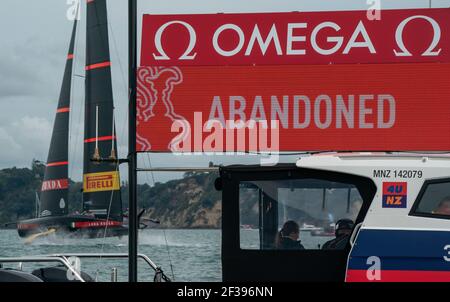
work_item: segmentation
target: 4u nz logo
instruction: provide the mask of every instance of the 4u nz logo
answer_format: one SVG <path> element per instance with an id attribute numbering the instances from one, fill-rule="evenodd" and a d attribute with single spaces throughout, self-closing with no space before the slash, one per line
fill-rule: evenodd
<path id="1" fill-rule="evenodd" d="M 407 208 L 407 182 L 383 182 L 383 189 L 382 208 Z"/>

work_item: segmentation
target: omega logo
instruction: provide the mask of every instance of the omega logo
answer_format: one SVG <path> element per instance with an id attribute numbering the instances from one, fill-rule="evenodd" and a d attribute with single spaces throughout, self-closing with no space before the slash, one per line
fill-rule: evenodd
<path id="1" fill-rule="evenodd" d="M 428 49 L 420 56 L 438 56 L 441 51 L 441 49 L 433 51 L 437 46 L 440 40 L 441 36 L 441 30 L 439 24 L 433 19 L 427 16 L 419 15 L 415 16 L 412 16 L 402 21 L 397 28 L 395 37 L 397 44 L 401 51 L 394 50 L 395 56 L 412 56 L 411 52 L 408 50 L 404 44 L 403 37 L 403 32 L 406 25 L 411 21 L 415 19 L 423 19 L 427 21 L 432 25 L 434 33 L 433 39 Z"/>
<path id="2" fill-rule="evenodd" d="M 189 44 L 184 54 L 179 57 L 179 60 L 192 60 L 196 58 L 197 53 L 191 54 L 196 44 L 197 36 L 196 38 L 196 33 L 193 27 L 189 24 L 183 21 L 172 21 L 167 23 L 160 27 L 156 33 L 155 38 L 155 44 L 156 48 L 160 55 L 153 54 L 155 60 L 170 60 L 170 59 L 165 52 L 162 46 L 161 38 L 166 28 L 173 24 L 178 24 L 182 25 L 187 29 L 190 36 Z"/>

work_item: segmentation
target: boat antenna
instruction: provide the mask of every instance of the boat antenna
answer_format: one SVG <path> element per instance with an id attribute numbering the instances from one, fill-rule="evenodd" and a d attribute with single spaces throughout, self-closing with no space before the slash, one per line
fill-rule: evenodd
<path id="1" fill-rule="evenodd" d="M 167 238 L 166 232 L 164 228 L 163 227 L 163 231 L 165 242 L 166 251 L 168 256 L 168 259 L 170 266 L 172 277 L 172 281 L 175 281 L 175 276 L 173 267 L 173 263 L 171 258 L 170 249 Z M 149 153 L 147 153 L 147 157 L 150 170 L 151 168 L 152 170 L 152 165 Z M 153 171 L 150 171 L 152 179 L 152 183 L 154 187 L 155 184 L 155 180 L 154 173 Z M 150 184 L 150 180 L 148 176 L 148 173 L 145 173 L 145 177 L 147 178 L 147 183 Z M 151 222 L 156 223 L 161 223 L 158 221 L 153 221 L 150 219 Z M 140 221 L 140 217 L 144 212 L 145 210 L 145 208 L 141 215 L 139 215 L 139 217 L 138 221 Z M 144 165 L 146 164 L 144 159 Z"/>
<path id="2" fill-rule="evenodd" d="M 164 236 L 165 240 L 166 250 L 167 252 L 170 265 L 172 277 L 172 280 L 175 280 L 175 277 L 173 268 L 173 264 L 171 259 L 170 250 L 168 243 L 165 229 L 163 229 Z"/>
<path id="3" fill-rule="evenodd" d="M 111 152 L 110 159 L 114 160 L 117 159 L 115 149 L 115 108 L 113 108 L 112 115 L 112 139 Z"/>
<path id="4" fill-rule="evenodd" d="M 96 142 L 95 149 L 93 157 L 94 160 L 100 160 L 100 156 L 98 144 L 98 136 L 99 128 L 98 121 L 99 111 L 99 107 L 97 104 L 96 109 Z"/>

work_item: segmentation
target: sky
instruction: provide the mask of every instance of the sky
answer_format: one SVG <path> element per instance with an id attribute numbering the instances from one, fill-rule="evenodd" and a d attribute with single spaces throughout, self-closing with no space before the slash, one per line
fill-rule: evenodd
<path id="1" fill-rule="evenodd" d="M 33 158 L 46 161 L 54 118 L 61 84 L 71 31 L 73 24 L 66 16 L 71 0 L 2 0 L 2 7 L 0 11 L 0 35 L 2 43 L 0 49 L 0 169 L 12 167 L 29 167 Z M 215 0 L 162 0 L 138 0 L 139 16 L 145 13 L 162 14 L 217 13 L 289 11 L 353 10 L 365 10 L 374 0 Z M 113 84 L 118 136 L 119 154 L 123 158 L 127 153 L 127 42 L 127 0 L 109 0 L 108 5 Z M 81 20 L 77 31 L 76 56 L 74 64 L 70 148 L 70 178 L 80 181 L 82 170 L 83 111 L 84 93 L 83 78 L 84 72 L 85 22 L 84 17 L 85 1 L 82 1 Z M 192 157 L 155 154 L 140 155 L 140 168 L 147 168 L 151 165 L 156 167 L 179 166 L 205 166 L 211 161 L 225 164 L 259 162 L 255 156 L 214 157 L 196 156 Z M 381 9 L 410 8 L 425 8 L 430 6 L 430 0 L 381 0 Z M 144 173 L 139 175 L 139 181 L 151 183 L 155 181 L 163 182 L 183 175 L 179 173 Z M 450 7 L 450 0 L 432 0 L 431 7 Z M 126 166 L 121 168 L 122 179 L 126 179 Z M 284 157 L 283 161 L 293 161 L 294 157 Z"/>

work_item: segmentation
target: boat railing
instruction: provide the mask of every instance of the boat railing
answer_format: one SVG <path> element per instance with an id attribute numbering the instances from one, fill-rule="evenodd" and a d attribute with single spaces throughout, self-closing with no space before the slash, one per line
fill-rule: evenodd
<path id="1" fill-rule="evenodd" d="M 53 262 L 62 264 L 64 266 L 73 273 L 75 279 L 81 282 L 86 282 L 81 276 L 81 275 L 70 263 L 65 257 L 53 256 L 32 256 L 28 257 L 16 257 L 0 258 L 0 264 L 9 263 L 19 263 L 21 268 L 23 263 L 49 263 Z"/>
<path id="2" fill-rule="evenodd" d="M 54 254 L 38 256 L 22 257 L 10 257 L 0 258 L 0 264 L 11 263 L 19 263 L 20 265 L 23 263 L 46 263 L 55 262 L 61 264 L 73 273 L 74 279 L 81 282 L 87 282 L 82 277 L 79 271 L 72 265 L 70 260 L 71 258 L 86 259 L 121 259 L 128 258 L 128 254 L 124 253 L 66 253 L 62 254 Z M 167 282 L 171 282 L 171 279 L 165 275 L 161 267 L 156 265 L 146 254 L 138 254 L 138 258 L 144 261 L 155 273 L 154 281 L 159 282 L 163 281 Z M 115 276 L 112 280 L 116 279 L 117 269 L 113 270 Z"/>

